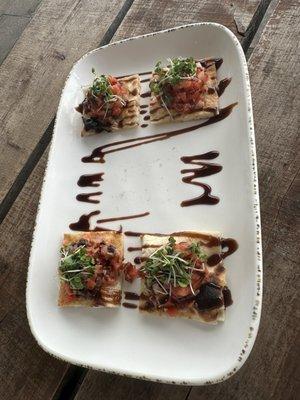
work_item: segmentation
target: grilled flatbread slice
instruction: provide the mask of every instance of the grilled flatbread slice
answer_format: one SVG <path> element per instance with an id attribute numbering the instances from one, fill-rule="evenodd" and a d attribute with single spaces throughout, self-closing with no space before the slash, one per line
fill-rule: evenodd
<path id="1" fill-rule="evenodd" d="M 64 234 L 64 237 L 61 249 L 61 259 L 59 267 L 60 286 L 59 293 L 58 305 L 64 307 L 68 306 L 103 307 L 116 307 L 120 306 L 121 300 L 121 285 L 122 279 L 121 272 L 123 260 L 123 235 L 114 231 L 101 231 L 99 232 L 88 232 L 70 233 Z"/>
<path id="2" fill-rule="evenodd" d="M 225 319 L 225 306 L 230 305 L 227 300 L 230 296 L 230 292 L 226 285 L 226 275 L 221 256 L 221 235 L 216 232 L 183 232 L 171 234 L 171 240 L 169 236 L 142 235 L 143 260 L 147 259 L 141 268 L 142 282 L 140 301 L 140 311 L 147 314 L 162 315 L 186 318 L 206 323 L 214 324 Z M 177 257 L 179 261 L 168 270 L 168 257 L 172 261 Z M 179 260 L 184 260 L 185 264 Z"/>
<path id="3" fill-rule="evenodd" d="M 89 111 L 89 107 L 85 107 L 84 105 L 88 98 L 87 93 L 92 89 L 88 89 L 85 93 L 85 100 L 76 108 L 82 115 L 84 126 L 81 132 L 81 136 L 88 136 L 101 133 L 103 131 L 114 132 L 122 129 L 133 128 L 139 125 L 140 101 L 140 94 L 141 88 L 139 75 L 138 74 L 116 79 L 118 80 L 116 81 L 124 88 L 126 93 L 122 95 L 124 100 L 121 104 L 119 115 L 112 115 L 106 114 L 104 120 L 100 118 L 95 117 L 94 110 Z M 105 110 L 106 106 L 102 108 Z"/>
<path id="4" fill-rule="evenodd" d="M 206 63 L 203 64 L 203 73 L 205 77 L 205 82 L 202 88 L 201 100 L 191 108 L 187 107 L 189 111 L 181 111 L 172 107 L 172 105 L 167 105 L 162 99 L 162 95 L 157 95 L 151 90 L 150 113 L 150 122 L 155 123 L 182 122 L 202 119 L 209 118 L 218 114 L 219 110 L 219 97 L 217 91 L 218 86 L 216 66 L 214 60 L 206 66 Z M 156 79 L 157 75 L 154 71 L 150 83 L 150 89 L 151 87 L 151 81 Z M 183 110 L 185 109 L 183 101 L 182 106 Z"/>

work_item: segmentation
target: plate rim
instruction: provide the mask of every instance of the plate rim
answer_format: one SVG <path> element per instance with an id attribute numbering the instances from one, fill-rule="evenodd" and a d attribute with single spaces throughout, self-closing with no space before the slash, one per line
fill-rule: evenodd
<path id="1" fill-rule="evenodd" d="M 263 273 L 261 227 L 259 192 L 256 150 L 251 92 L 249 75 L 247 63 L 244 52 L 239 41 L 233 32 L 223 25 L 215 22 L 200 22 L 198 23 L 186 24 L 166 29 L 132 37 L 113 42 L 103 46 L 93 49 L 86 53 L 75 62 L 66 78 L 60 97 L 53 130 L 53 134 L 44 174 L 34 227 L 31 244 L 26 285 L 26 308 L 27 318 L 31 332 L 38 345 L 46 352 L 55 358 L 78 366 L 112 374 L 133 378 L 163 383 L 182 385 L 197 386 L 207 385 L 219 383 L 224 381 L 235 374 L 243 365 L 250 354 L 256 339 L 260 322 L 262 305 L 263 283 Z M 37 228 L 41 214 L 40 210 L 42 201 L 45 195 L 44 191 L 47 178 L 49 174 L 49 166 L 54 150 L 54 145 L 57 132 L 57 116 L 61 111 L 62 104 L 61 100 L 70 77 L 73 71 L 80 62 L 90 55 L 103 49 L 128 42 L 178 30 L 188 28 L 198 27 L 199 26 L 212 26 L 223 31 L 233 42 L 237 48 L 238 55 L 241 62 L 242 70 L 242 76 L 245 86 L 246 103 L 248 123 L 247 124 L 247 133 L 249 145 L 249 154 L 251 167 L 252 193 L 252 203 L 255 221 L 254 222 L 256 233 L 256 294 L 253 299 L 252 322 L 251 322 L 239 356 L 230 368 L 219 374 L 214 375 L 210 380 L 199 377 L 182 380 L 178 378 L 170 377 L 162 377 L 151 373 L 146 375 L 136 372 L 131 372 L 120 367 L 112 368 L 102 366 L 98 363 L 83 364 L 80 360 L 62 354 L 52 349 L 42 342 L 34 328 L 33 320 L 30 313 L 29 298 L 29 281 L 31 281 L 33 249 L 35 241 Z"/>

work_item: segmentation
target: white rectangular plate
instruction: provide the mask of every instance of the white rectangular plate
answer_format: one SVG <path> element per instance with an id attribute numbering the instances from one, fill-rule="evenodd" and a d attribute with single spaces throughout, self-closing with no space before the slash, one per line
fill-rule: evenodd
<path id="1" fill-rule="evenodd" d="M 27 307 L 29 323 L 33 334 L 40 345 L 51 354 L 72 363 L 134 377 L 172 383 L 199 385 L 222 381 L 239 369 L 251 351 L 259 324 L 262 290 L 262 273 L 257 173 L 250 89 L 246 62 L 239 42 L 229 30 L 219 24 L 201 23 L 181 27 L 118 42 L 90 52 L 76 63 L 68 78 L 60 101 L 45 180 L 42 192 L 30 260 L 27 291 Z M 226 312 L 226 321 L 215 326 L 207 326 L 194 321 L 144 316 L 131 309 L 61 309 L 57 307 L 59 250 L 63 233 L 69 230 L 69 224 L 77 221 L 80 216 L 101 209 L 100 219 L 150 211 L 149 217 L 121 221 L 124 230 L 148 232 L 170 232 L 186 230 L 209 230 L 222 232 L 225 237 L 234 237 L 239 243 L 238 251 L 226 259 L 228 285 L 232 291 L 234 303 Z M 116 76 L 151 70 L 155 61 L 179 56 L 192 56 L 198 59 L 206 57 L 221 57 L 225 60 L 218 72 L 218 78 L 232 77 L 232 81 L 221 98 L 221 107 L 238 102 L 229 117 L 217 123 L 179 136 L 106 155 L 106 163 L 84 163 L 80 160 L 98 146 L 114 141 L 155 134 L 192 125 L 196 122 L 141 127 L 112 134 L 104 133 L 83 139 L 79 136 L 82 125 L 80 115 L 73 109 L 83 99 L 82 86 L 91 83 L 92 77 L 91 70 L 94 66 L 97 72 Z M 190 168 L 180 161 L 180 156 L 204 153 L 215 149 L 221 153 L 215 161 L 224 167 L 220 173 L 200 179 L 212 187 L 212 193 L 221 199 L 215 206 L 201 205 L 182 208 L 180 202 L 201 194 L 201 188 L 182 183 L 181 168 Z M 79 188 L 76 183 L 80 175 L 104 172 L 104 179 L 99 188 Z M 79 192 L 103 191 L 98 205 L 79 202 L 74 198 Z M 138 238 L 125 237 L 125 249 L 129 245 L 138 245 Z M 118 229 L 120 221 L 103 224 L 112 229 Z M 127 253 L 126 257 L 132 258 L 134 253 Z M 90 220 L 95 225 L 97 216 Z M 143 92 L 148 89 L 145 82 Z"/>

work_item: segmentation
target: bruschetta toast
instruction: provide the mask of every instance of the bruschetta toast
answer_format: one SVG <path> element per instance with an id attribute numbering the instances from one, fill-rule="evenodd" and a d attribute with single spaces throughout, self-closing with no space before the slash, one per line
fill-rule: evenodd
<path id="1" fill-rule="evenodd" d="M 133 75 L 120 78 L 116 78 L 112 76 L 101 75 L 96 76 L 91 86 L 85 92 L 85 99 L 75 109 L 82 114 L 83 128 L 81 132 L 81 136 L 87 136 L 100 133 L 104 131 L 111 132 L 122 129 L 135 127 L 139 124 L 140 98 L 140 80 L 139 75 Z"/>
<path id="2" fill-rule="evenodd" d="M 61 258 L 59 266 L 60 287 L 58 304 L 59 306 L 116 307 L 120 305 L 121 301 L 121 274 L 123 259 L 123 239 L 122 234 L 112 231 L 103 231 L 99 232 L 90 232 L 68 233 L 64 235 L 61 251 Z"/>
<path id="3" fill-rule="evenodd" d="M 217 73 L 216 66 L 214 61 L 202 63 L 191 58 L 177 58 L 168 60 L 168 65 L 164 66 L 159 61 L 155 66 L 150 83 L 151 96 L 150 105 L 150 119 L 152 123 L 181 122 L 208 118 L 218 114 L 218 107 L 219 97 L 217 91 Z"/>
<path id="4" fill-rule="evenodd" d="M 230 292 L 226 285 L 225 269 L 221 257 L 221 245 L 220 234 L 215 233 L 183 232 L 171 234 L 173 236 L 164 236 L 146 235 L 142 236 L 143 258 L 145 260 L 140 272 L 142 279 L 142 287 L 140 301 L 140 311 L 144 313 L 187 318 L 207 323 L 216 323 L 225 319 L 225 309 L 231 302 Z"/>

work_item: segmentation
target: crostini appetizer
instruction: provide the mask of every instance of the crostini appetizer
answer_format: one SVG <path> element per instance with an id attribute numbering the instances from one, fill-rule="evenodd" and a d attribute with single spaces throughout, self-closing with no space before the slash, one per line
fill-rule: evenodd
<path id="1" fill-rule="evenodd" d="M 60 287 L 58 304 L 59 306 L 116 307 L 120 305 L 121 301 L 121 291 L 123 252 L 123 239 L 122 234 L 112 231 L 102 231 L 100 232 L 81 232 L 74 234 L 69 233 L 64 235 L 61 251 L 61 257 L 59 268 Z"/>
<path id="2" fill-rule="evenodd" d="M 150 120 L 154 123 L 163 123 L 175 121 L 181 122 L 211 117 L 218 114 L 218 103 L 219 97 L 217 91 L 217 72 L 215 63 L 213 59 L 209 62 L 200 62 L 189 56 L 189 58 L 179 58 L 169 59 L 167 65 L 164 67 L 160 61 L 156 64 L 150 82 L 151 97 L 150 106 Z"/>
<path id="3" fill-rule="evenodd" d="M 221 256 L 221 244 L 220 235 L 216 233 L 185 232 L 169 236 L 146 235 L 142 236 L 143 257 L 145 261 L 140 270 L 142 282 L 140 301 L 140 311 L 144 313 L 187 318 L 207 323 L 216 323 L 225 319 L 225 308 L 231 304 L 230 290 L 226 287 L 225 271 Z"/>
<path id="4" fill-rule="evenodd" d="M 100 133 L 104 131 L 110 132 L 122 129 L 135 127 L 139 124 L 140 96 L 140 79 L 138 75 L 133 75 L 120 78 L 116 78 L 110 75 L 95 75 L 92 85 L 85 91 L 85 99 L 75 108 L 82 116 L 84 128 L 81 132 L 81 136 L 87 136 Z M 94 68 L 92 71 L 95 74 Z"/>

